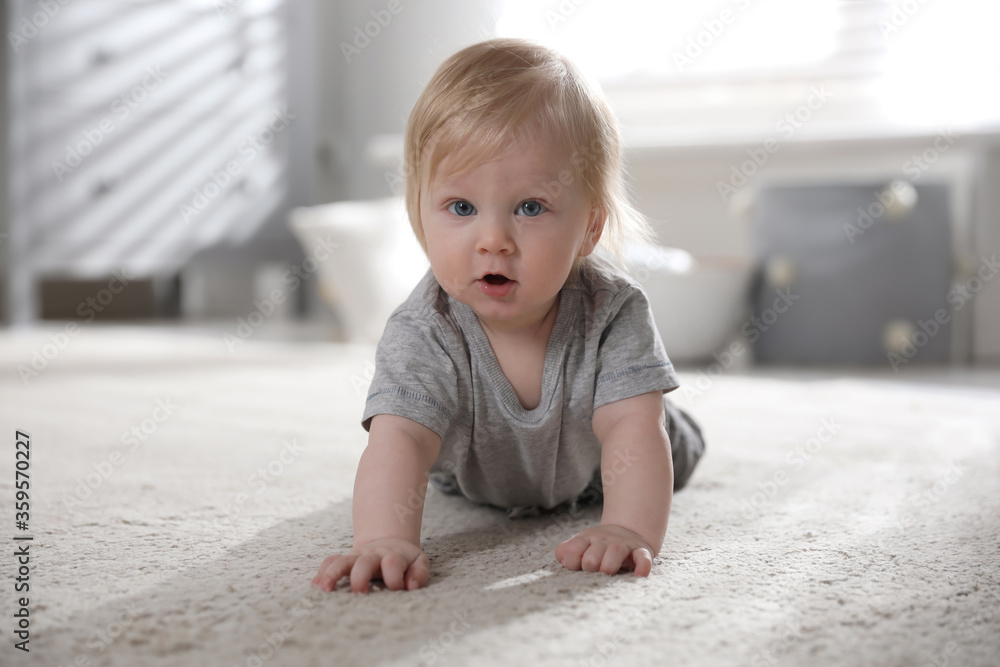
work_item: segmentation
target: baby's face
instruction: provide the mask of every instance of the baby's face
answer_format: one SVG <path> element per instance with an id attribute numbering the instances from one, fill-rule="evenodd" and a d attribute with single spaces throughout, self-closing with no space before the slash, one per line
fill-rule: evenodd
<path id="1" fill-rule="evenodd" d="M 435 178 L 421 190 L 420 212 L 430 265 L 439 283 L 449 295 L 472 308 L 482 322 L 497 331 L 525 331 L 539 324 L 552 307 L 577 257 L 591 253 L 600 235 L 599 217 L 567 157 L 552 140 L 521 140 L 499 159 L 478 166 L 458 176 L 449 175 L 450 155 L 441 162 Z"/>

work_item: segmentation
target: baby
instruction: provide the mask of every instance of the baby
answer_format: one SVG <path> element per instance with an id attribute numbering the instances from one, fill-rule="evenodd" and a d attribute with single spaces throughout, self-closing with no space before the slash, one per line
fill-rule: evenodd
<path id="1" fill-rule="evenodd" d="M 601 522 L 558 544 L 554 556 L 567 569 L 614 574 L 624 569 L 646 577 L 664 541 L 673 492 L 685 484 L 705 449 L 699 426 L 664 397 L 679 384 L 655 327 L 644 291 L 612 263 L 625 242 L 650 239 L 648 224 L 628 203 L 622 176 L 622 152 L 617 122 L 600 93 L 563 56 L 521 39 L 494 39 L 465 48 L 442 64 L 415 105 L 405 130 L 406 208 L 414 231 L 429 260 L 430 269 L 408 299 L 391 315 L 377 349 L 375 371 L 361 423 L 370 436 L 357 470 L 353 503 L 354 546 L 348 553 L 326 557 L 311 584 L 329 592 L 346 576 L 354 592 L 366 592 L 377 577 L 391 590 L 422 588 L 428 582 L 431 566 L 419 544 L 424 499 L 429 478 L 441 490 L 505 509 L 513 517 L 547 511 L 585 498 L 603 501 Z"/>

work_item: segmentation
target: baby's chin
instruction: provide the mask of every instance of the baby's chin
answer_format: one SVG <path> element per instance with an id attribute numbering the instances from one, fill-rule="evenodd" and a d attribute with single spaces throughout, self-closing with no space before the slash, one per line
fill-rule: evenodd
<path id="1" fill-rule="evenodd" d="M 558 291 L 553 297 L 541 303 L 534 303 L 528 304 L 516 302 L 482 302 L 467 304 L 484 327 L 496 332 L 512 333 L 525 332 L 536 332 L 547 321 L 552 324 L 558 312 Z"/>

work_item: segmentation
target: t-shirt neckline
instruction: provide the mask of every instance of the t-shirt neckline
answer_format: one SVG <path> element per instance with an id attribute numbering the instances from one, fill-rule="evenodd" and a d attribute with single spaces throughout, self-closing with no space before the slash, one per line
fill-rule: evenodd
<path id="1" fill-rule="evenodd" d="M 448 296 L 451 307 L 473 351 L 493 385 L 505 408 L 516 419 L 527 422 L 536 422 L 541 420 L 551 407 L 565 355 L 565 351 L 577 316 L 579 295 L 576 290 L 563 289 L 560 293 L 557 317 L 548 341 L 543 369 L 541 398 L 537 406 L 529 411 L 523 407 L 510 382 L 502 370 L 481 324 L 471 307 Z"/>

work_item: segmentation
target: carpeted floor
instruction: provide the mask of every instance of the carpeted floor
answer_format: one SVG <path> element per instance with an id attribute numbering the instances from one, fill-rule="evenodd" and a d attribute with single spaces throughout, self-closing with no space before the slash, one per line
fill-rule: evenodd
<path id="1" fill-rule="evenodd" d="M 666 544 L 648 580 L 563 571 L 552 555 L 558 542 L 599 520 L 599 510 L 511 522 L 500 512 L 429 492 L 423 535 L 433 571 L 429 587 L 416 592 L 318 593 L 308 586 L 322 558 L 351 543 L 350 508 L 354 470 L 367 438 L 358 423 L 374 348 L 251 339 L 228 350 L 220 332 L 88 326 L 61 351 L 48 345 L 49 329 L 28 334 L 0 333 L 3 451 L 0 498 L 5 514 L 0 662 L 4 665 L 592 665 L 996 665 L 1000 650 L 1000 372 L 920 371 L 859 375 L 846 371 L 725 373 L 713 380 L 693 369 L 681 377 L 699 391 L 673 395 L 703 423 L 710 448 L 691 485 L 675 497 Z M 30 654 L 14 649 L 14 527 L 14 430 L 31 435 Z M 22 382 L 17 366 L 29 366 L 35 351 L 52 357 L 38 374 Z"/>

